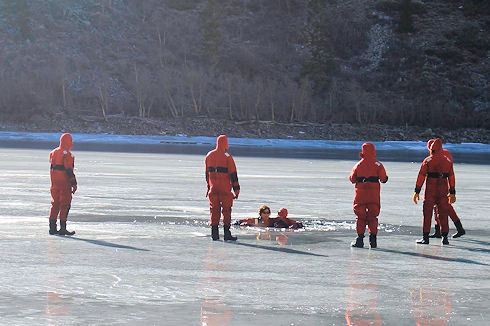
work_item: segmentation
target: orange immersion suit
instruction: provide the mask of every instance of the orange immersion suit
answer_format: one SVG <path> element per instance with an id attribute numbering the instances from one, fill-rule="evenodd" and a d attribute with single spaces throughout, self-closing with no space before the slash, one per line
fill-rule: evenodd
<path id="1" fill-rule="evenodd" d="M 424 195 L 423 212 L 423 234 L 430 233 L 433 207 L 437 204 L 440 225 L 442 233 L 447 235 L 449 231 L 448 218 L 448 214 L 450 210 L 450 205 L 448 201 L 448 192 L 455 196 L 455 178 L 453 168 L 453 164 L 450 158 L 445 155 L 442 148 L 442 141 L 438 138 L 432 144 L 430 148 L 431 154 L 423 162 L 420 168 L 416 183 L 415 193 L 419 194 L 424 183 L 427 179 Z"/>
<path id="2" fill-rule="evenodd" d="M 77 182 L 73 171 L 74 169 L 74 157 L 70 151 L 73 145 L 72 136 L 68 133 L 64 133 L 60 139 L 60 145 L 51 152 L 49 160 L 51 164 L 50 169 L 51 187 L 50 189 L 52 198 L 49 219 L 56 221 L 59 214 L 60 221 L 64 221 L 66 222 L 72 199 L 72 194 L 77 190 Z"/>
<path id="3" fill-rule="evenodd" d="M 361 160 L 354 166 L 350 175 L 350 180 L 355 186 L 355 192 L 353 208 L 356 218 L 356 229 L 358 235 L 364 235 L 365 229 L 367 223 L 369 230 L 369 234 L 376 235 L 378 231 L 378 221 L 377 217 L 380 211 L 380 182 L 385 183 L 389 180 L 383 164 L 376 159 L 376 151 L 374 145 L 370 143 L 364 143 L 360 154 Z"/>
<path id="4" fill-rule="evenodd" d="M 448 209 L 448 215 L 454 223 L 456 223 L 460 220 L 454 208 L 451 204 L 449 204 Z M 437 206 L 434 207 L 435 223 L 436 225 L 440 225 L 440 221 L 439 214 L 437 207 Z M 454 161 L 452 156 L 448 150 L 444 149 L 443 150 L 444 156 L 446 156 L 454 165 Z"/>
<path id="5" fill-rule="evenodd" d="M 277 212 L 278 216 L 275 218 L 271 219 L 273 223 L 274 227 L 283 228 L 292 228 L 294 229 L 303 227 L 303 224 L 287 217 L 289 211 L 285 208 L 280 208 L 282 209 Z"/>
<path id="6" fill-rule="evenodd" d="M 238 198 L 240 187 L 237 174 L 235 162 L 230 154 L 225 151 L 228 149 L 228 140 L 225 134 L 218 137 L 216 149 L 212 150 L 206 155 L 205 162 L 205 171 L 207 186 L 208 187 L 207 194 L 209 197 L 211 221 L 211 226 L 218 226 L 220 219 L 222 213 L 223 215 L 223 226 L 231 226 L 231 213 L 234 198 Z M 231 192 L 232 188 L 234 193 Z"/>

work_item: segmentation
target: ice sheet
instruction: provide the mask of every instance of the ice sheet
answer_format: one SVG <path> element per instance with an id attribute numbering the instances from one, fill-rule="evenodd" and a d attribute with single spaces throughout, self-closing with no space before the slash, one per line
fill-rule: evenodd
<path id="1" fill-rule="evenodd" d="M 427 247 L 414 244 L 421 234 L 421 205 L 413 205 L 411 198 L 419 163 L 385 162 L 390 181 L 382 187 L 382 205 L 377 249 L 352 249 L 349 245 L 355 235 L 352 208 L 353 187 L 347 179 L 355 160 L 276 159 L 235 156 L 242 191 L 234 206 L 233 218 L 255 217 L 258 206 L 268 204 L 274 211 L 287 206 L 291 217 L 305 222 L 306 230 L 294 232 L 282 230 L 232 229 L 239 239 L 236 243 L 214 242 L 209 238 L 208 213 L 202 156 L 188 155 L 75 152 L 79 190 L 74 197 L 68 228 L 78 231 L 74 237 L 48 236 L 49 197 L 48 151 L 0 149 L 0 249 L 2 256 L 0 263 L 0 324 L 11 325 L 344 325 L 413 325 L 417 324 L 460 325 L 487 325 L 489 320 L 490 261 L 489 220 L 490 192 L 488 186 L 490 168 L 486 165 L 456 164 L 457 201 L 454 205 L 468 233 L 461 239 L 450 240 L 451 245 L 442 247 L 437 239 Z"/>

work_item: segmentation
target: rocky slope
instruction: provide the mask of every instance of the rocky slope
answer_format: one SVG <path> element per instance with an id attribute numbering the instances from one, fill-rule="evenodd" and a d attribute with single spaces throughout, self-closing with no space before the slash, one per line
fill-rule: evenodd
<path id="1" fill-rule="evenodd" d="M 267 1 L 243 0 L 80 0 L 12 1 L 0 0 L 0 125 L 3 129 L 66 130 L 89 132 L 215 134 L 218 129 L 244 136 L 300 137 L 330 139 L 418 139 L 430 134 L 447 134 L 449 139 L 487 142 L 490 125 L 489 73 L 490 69 L 490 2 L 485 0 L 344 0 L 289 0 Z M 257 120 L 275 122 L 256 124 Z"/>
<path id="2" fill-rule="evenodd" d="M 5 123 L 0 126 L 1 131 L 67 132 L 78 133 L 105 133 L 138 135 L 143 134 L 193 136 L 207 136 L 214 137 L 220 134 L 226 134 L 230 137 L 293 139 L 351 140 L 366 141 L 386 141 L 401 140 L 410 141 L 414 140 L 425 141 L 431 138 L 439 137 L 445 142 L 456 143 L 469 142 L 490 144 L 490 131 L 486 129 L 463 128 L 457 129 L 416 127 L 412 126 L 397 127 L 386 125 L 361 125 L 325 123 L 280 123 L 267 121 L 239 123 L 224 119 L 211 119 L 206 117 L 157 120 L 135 117 L 109 116 L 106 121 L 98 117 L 86 117 L 82 118 L 45 120 L 34 123 Z"/>

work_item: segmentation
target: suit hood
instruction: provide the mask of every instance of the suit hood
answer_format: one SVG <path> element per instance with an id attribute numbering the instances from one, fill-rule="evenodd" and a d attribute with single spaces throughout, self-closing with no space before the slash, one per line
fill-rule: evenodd
<path id="1" fill-rule="evenodd" d="M 442 154 L 442 142 L 440 138 L 436 138 L 431 146 L 430 151 L 431 149 L 431 154 Z"/>
<path id="2" fill-rule="evenodd" d="M 229 148 L 227 136 L 225 135 L 219 135 L 217 139 L 217 144 L 216 149 L 220 151 L 225 151 Z"/>
<path id="3" fill-rule="evenodd" d="M 60 145 L 59 147 L 63 150 L 70 151 L 73 145 L 73 140 L 71 134 L 67 133 L 64 133 L 60 138 Z"/>
<path id="4" fill-rule="evenodd" d="M 361 158 L 370 159 L 376 159 L 376 151 L 375 146 L 371 143 L 364 143 L 362 146 L 362 152 L 359 154 Z"/>
<path id="5" fill-rule="evenodd" d="M 435 139 L 430 139 L 427 143 L 427 148 L 429 151 L 430 152 L 432 144 L 434 143 Z"/>
<path id="6" fill-rule="evenodd" d="M 277 213 L 279 217 L 285 217 L 283 218 L 287 217 L 288 213 L 288 210 L 286 208 L 282 208 L 277 212 L 279 213 Z"/>

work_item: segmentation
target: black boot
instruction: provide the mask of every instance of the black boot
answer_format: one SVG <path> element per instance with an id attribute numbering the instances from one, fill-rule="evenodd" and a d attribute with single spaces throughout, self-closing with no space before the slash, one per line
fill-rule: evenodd
<path id="1" fill-rule="evenodd" d="M 363 248 L 364 246 L 363 240 L 364 236 L 364 234 L 358 234 L 358 238 L 357 236 L 356 241 L 351 243 L 351 247 Z"/>
<path id="2" fill-rule="evenodd" d="M 212 233 L 211 231 L 211 233 L 213 241 L 215 241 L 219 240 L 219 233 L 218 226 L 211 226 Z"/>
<path id="3" fill-rule="evenodd" d="M 237 239 L 237 237 L 232 236 L 231 232 L 230 231 L 230 226 L 224 226 L 224 240 L 227 241 L 236 241 Z"/>
<path id="4" fill-rule="evenodd" d="M 370 247 L 373 248 L 377 248 L 377 235 L 375 234 L 370 234 L 369 237 Z"/>
<path id="5" fill-rule="evenodd" d="M 435 225 L 435 230 L 434 234 L 429 235 L 429 238 L 441 238 L 440 226 L 439 225 Z"/>
<path id="6" fill-rule="evenodd" d="M 448 232 L 443 232 L 442 235 L 442 244 L 444 245 L 448 245 L 449 243 L 447 236 L 448 238 Z"/>
<path id="7" fill-rule="evenodd" d="M 456 233 L 451 237 L 453 238 L 457 238 L 462 236 L 466 233 L 464 229 L 460 220 L 459 220 L 453 224 L 457 227 L 457 233 Z"/>
<path id="8" fill-rule="evenodd" d="M 423 236 L 423 238 L 419 240 L 416 241 L 417 244 L 429 244 L 429 235 L 428 231 L 426 234 L 424 231 Z"/>
<path id="9" fill-rule="evenodd" d="M 66 221 L 60 221 L 60 229 L 58 233 L 60 235 L 74 235 L 75 233 L 75 231 L 67 231 L 66 226 Z"/>
<path id="10" fill-rule="evenodd" d="M 58 234 L 57 225 L 57 221 L 53 219 L 49 219 L 49 234 L 52 235 Z"/>

